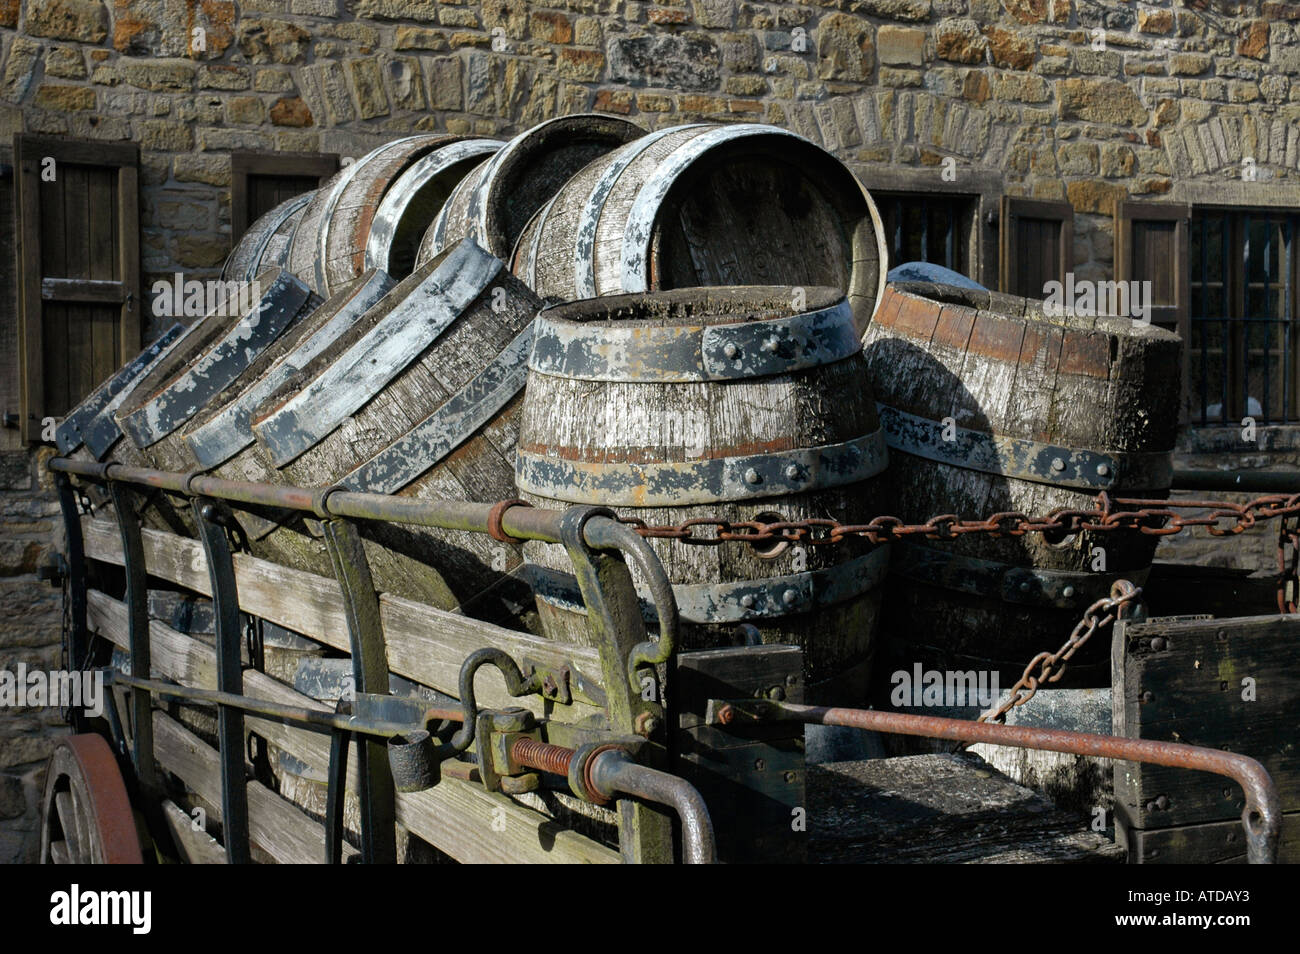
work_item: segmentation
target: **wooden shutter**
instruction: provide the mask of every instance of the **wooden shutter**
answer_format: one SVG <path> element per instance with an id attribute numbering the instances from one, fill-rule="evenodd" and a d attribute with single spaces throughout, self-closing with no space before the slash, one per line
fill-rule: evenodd
<path id="1" fill-rule="evenodd" d="M 317 188 L 339 169 L 339 156 L 334 154 L 288 153 L 267 154 L 235 151 L 232 155 L 231 231 L 233 248 L 251 224 L 263 214 L 289 198 Z"/>
<path id="2" fill-rule="evenodd" d="M 1152 322 L 1180 334 L 1184 343 L 1181 381 L 1183 422 L 1188 419 L 1189 407 L 1190 328 L 1189 235 L 1191 209 L 1188 204 L 1141 202 L 1122 199 L 1117 202 L 1115 212 L 1115 278 L 1117 282 L 1146 281 L 1151 282 Z"/>
<path id="3" fill-rule="evenodd" d="M 999 225 L 999 287 L 1001 291 L 1034 299 L 1043 299 L 1045 284 L 1050 281 L 1065 282 L 1065 273 L 1073 268 L 1073 210 L 1068 202 L 1035 200 L 1003 195 Z"/>
<path id="4" fill-rule="evenodd" d="M 24 441 L 39 440 L 42 418 L 62 416 L 141 348 L 138 176 L 139 150 L 135 144 L 72 141 L 19 134 L 15 136 L 19 281 L 20 424 Z"/>

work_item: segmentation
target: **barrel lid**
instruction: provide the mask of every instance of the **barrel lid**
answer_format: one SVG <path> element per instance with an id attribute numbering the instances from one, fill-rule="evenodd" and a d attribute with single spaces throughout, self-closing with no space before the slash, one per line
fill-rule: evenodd
<path id="1" fill-rule="evenodd" d="M 226 388 L 256 357 L 261 351 L 290 325 L 310 296 L 310 288 L 287 271 L 276 269 L 263 272 L 254 283 L 259 296 L 226 333 L 142 405 L 119 419 L 123 432 L 141 449 L 148 447 L 165 437 L 189 420 L 213 397 Z M 263 278 L 274 275 L 271 281 L 261 291 Z"/>
<path id="2" fill-rule="evenodd" d="M 467 306 L 482 294 L 505 264 L 472 241 L 464 240 L 453 250 L 378 323 L 276 411 L 251 426 L 258 438 L 267 448 L 276 467 L 285 466 L 325 438 L 347 418 L 371 400 L 389 382 L 422 354 L 428 345 L 454 323 Z"/>

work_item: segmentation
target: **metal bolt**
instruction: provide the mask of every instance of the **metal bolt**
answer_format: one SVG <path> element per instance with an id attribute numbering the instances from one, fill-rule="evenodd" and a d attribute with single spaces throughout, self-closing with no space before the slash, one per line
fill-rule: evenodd
<path id="1" fill-rule="evenodd" d="M 1026 593 L 1030 592 L 1031 588 L 1031 584 L 1027 581 L 1026 581 L 1019 584 L 1019 589 L 1022 593 Z"/>
<path id="2" fill-rule="evenodd" d="M 747 469 L 744 475 L 744 478 L 747 483 L 754 484 L 760 483 L 762 479 L 757 470 L 751 467 Z"/>
<path id="3" fill-rule="evenodd" d="M 801 474 L 800 469 L 797 465 L 792 464 L 787 466 L 784 473 L 785 473 L 786 478 L 793 481 L 799 479 Z"/>
<path id="4" fill-rule="evenodd" d="M 543 689 L 545 694 L 552 695 L 558 692 L 558 685 L 553 675 L 548 674 L 544 677 L 543 684 Z"/>
<path id="5" fill-rule="evenodd" d="M 793 771 L 787 771 L 784 775 L 785 782 L 792 784 L 796 782 L 797 778 L 797 773 Z"/>
<path id="6" fill-rule="evenodd" d="M 783 688 L 779 686 L 769 688 L 767 696 L 770 700 L 777 701 L 783 701 L 785 698 L 785 692 Z"/>
<path id="7" fill-rule="evenodd" d="M 1051 469 L 1056 472 L 1064 471 L 1066 465 L 1064 461 L 1061 457 L 1055 457 L 1051 463 Z"/>
<path id="8" fill-rule="evenodd" d="M 752 608 L 755 604 L 755 598 L 753 594 L 746 594 L 741 597 L 740 602 L 743 608 Z"/>
<path id="9" fill-rule="evenodd" d="M 782 601 L 787 605 L 792 605 L 798 600 L 798 592 L 792 588 L 788 588 L 782 594 Z"/>
<path id="10" fill-rule="evenodd" d="M 771 336 L 762 343 L 761 347 L 763 351 L 770 353 L 775 353 L 779 347 L 779 342 L 776 336 Z"/>
<path id="11" fill-rule="evenodd" d="M 792 687 L 797 686 L 799 682 L 799 677 L 794 674 L 787 676 L 785 681 L 787 686 Z"/>
<path id="12" fill-rule="evenodd" d="M 755 760 L 754 766 L 757 771 L 764 771 L 766 768 L 766 764 L 765 760 L 760 758 Z"/>
<path id="13" fill-rule="evenodd" d="M 202 518 L 207 521 L 216 522 L 217 516 L 217 511 L 213 504 L 206 504 L 202 506 L 200 513 Z"/>
<path id="14" fill-rule="evenodd" d="M 1096 471 L 1099 476 L 1105 477 L 1110 474 L 1110 467 L 1106 464 L 1102 463 L 1097 465 Z"/>
<path id="15" fill-rule="evenodd" d="M 1161 651 L 1165 649 L 1167 644 L 1165 639 L 1161 637 L 1156 637 L 1151 640 L 1151 649 L 1154 651 Z"/>
<path id="16" fill-rule="evenodd" d="M 1062 589 L 1062 596 L 1066 598 L 1072 598 L 1075 594 L 1075 589 L 1072 585 L 1068 585 Z"/>
<path id="17" fill-rule="evenodd" d="M 1154 697 L 1152 691 L 1143 691 L 1140 697 L 1140 701 L 1144 703 L 1148 703 L 1152 702 Z"/>
<path id="18" fill-rule="evenodd" d="M 727 342 L 723 348 L 723 352 L 726 357 L 730 359 L 735 358 L 739 350 L 736 344 L 732 342 Z"/>
<path id="19" fill-rule="evenodd" d="M 716 715 L 719 723 L 725 725 L 730 724 L 734 719 L 736 714 L 732 705 L 729 704 L 721 706 Z"/>
<path id="20" fill-rule="evenodd" d="M 635 718 L 634 728 L 637 735 L 648 738 L 658 730 L 661 724 L 661 720 L 656 716 L 649 712 L 642 712 Z"/>

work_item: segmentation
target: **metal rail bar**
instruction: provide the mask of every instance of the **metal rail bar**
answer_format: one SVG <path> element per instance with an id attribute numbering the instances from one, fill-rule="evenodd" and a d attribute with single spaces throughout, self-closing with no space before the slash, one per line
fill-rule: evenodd
<path id="1" fill-rule="evenodd" d="M 187 496 L 201 495 L 234 503 L 294 510 L 324 518 L 338 517 L 406 523 L 437 528 L 475 532 L 489 532 L 493 504 L 411 498 L 348 491 L 335 488 L 309 489 L 129 467 L 114 462 L 104 463 L 55 458 L 48 465 L 53 472 L 75 475 L 98 482 L 121 481 Z M 560 543 L 560 511 L 513 506 L 501 515 L 501 529 L 515 539 Z"/>
<path id="2" fill-rule="evenodd" d="M 622 794 L 673 807 L 681 821 L 683 861 L 689 864 L 711 864 L 716 862 L 716 846 L 711 818 L 703 798 L 695 787 L 680 777 L 636 763 L 620 750 L 609 750 L 595 756 L 590 767 L 592 784 L 600 794 L 609 797 Z"/>
<path id="3" fill-rule="evenodd" d="M 1242 814 L 1249 863 L 1275 863 L 1281 822 L 1280 800 L 1270 776 L 1259 762 L 1246 756 L 1198 746 L 1154 740 L 1131 739 L 1062 730 L 1005 725 L 883 711 L 800 705 L 760 700 L 738 700 L 709 705 L 720 724 L 791 720 L 805 723 L 840 726 L 880 732 L 1042 750 L 1205 771 L 1229 777 L 1242 786 L 1247 801 Z"/>
<path id="4" fill-rule="evenodd" d="M 159 695 L 211 706 L 238 706 L 250 715 L 296 725 L 315 731 L 328 732 L 336 730 L 358 733 L 386 739 L 412 730 L 412 724 L 375 719 L 366 719 L 353 714 L 344 714 L 283 704 L 218 690 L 201 689 L 134 676 L 106 669 L 106 682 L 141 688 Z M 458 709 L 428 708 L 421 717 L 424 726 L 433 721 L 460 721 L 463 715 Z"/>
<path id="5" fill-rule="evenodd" d="M 1196 469 L 1177 469 L 1173 471 L 1172 490 L 1201 490 L 1223 492 L 1294 493 L 1300 486 L 1300 471 L 1290 470 L 1246 471 L 1227 471 Z"/>

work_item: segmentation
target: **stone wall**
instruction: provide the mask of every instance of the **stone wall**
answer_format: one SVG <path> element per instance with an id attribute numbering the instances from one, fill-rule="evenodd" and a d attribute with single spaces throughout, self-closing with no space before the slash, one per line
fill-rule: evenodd
<path id="1" fill-rule="evenodd" d="M 574 0 L 465 2 L 425 0 L 0 0 L 0 144 L 18 131 L 141 144 L 142 259 L 146 285 L 179 271 L 199 280 L 216 274 L 229 248 L 231 150 L 333 152 L 352 157 L 398 135 L 429 130 L 503 136 L 555 115 L 594 110 L 624 115 L 649 128 L 692 121 L 762 121 L 786 126 L 820 143 L 853 165 L 866 183 L 923 190 L 955 176 L 951 188 L 1070 201 L 1075 210 L 1075 273 L 1081 278 L 1111 278 L 1114 231 L 1109 209 L 1116 196 L 1187 198 L 1189 187 L 1216 190 L 1232 184 L 1235 201 L 1300 204 L 1300 3 L 1153 0 L 831 0 L 756 4 L 741 0 Z M 58 597 L 32 574 L 57 539 L 52 502 L 37 484 L 37 458 L 8 429 L 0 436 L 0 666 L 24 659 L 53 663 L 58 630 Z M 29 771 L 49 746 L 44 717 L 6 713 L 0 721 L 0 765 L 19 765 L 0 774 L 0 818 L 31 830 L 36 777 Z M 5 235 L 0 258 L 0 399 L 15 410 L 12 235 Z M 0 862 L 31 847 L 19 847 L 0 821 Z M 1220 544 L 1192 544 L 1190 559 L 1226 552 Z M 1256 160 L 1257 182 L 1240 182 L 1245 158 Z M 997 247 L 981 241 L 985 277 Z M 1254 463 L 1297 460 L 1290 451 Z"/>

